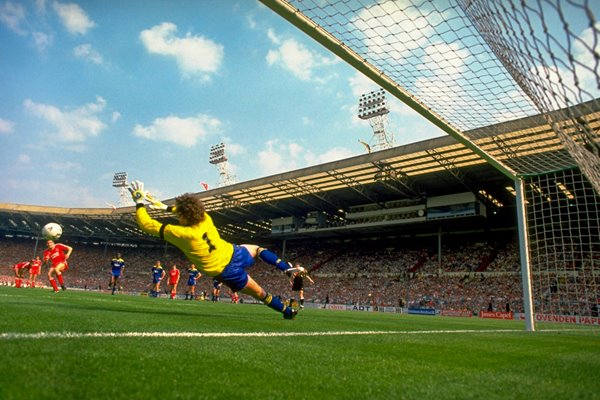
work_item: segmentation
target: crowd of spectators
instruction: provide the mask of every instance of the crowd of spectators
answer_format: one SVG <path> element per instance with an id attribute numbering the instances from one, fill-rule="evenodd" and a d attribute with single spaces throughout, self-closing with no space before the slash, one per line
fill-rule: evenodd
<path id="1" fill-rule="evenodd" d="M 504 311 L 508 309 L 518 312 L 523 312 L 521 278 L 516 240 L 477 241 L 461 240 L 448 241 L 441 246 L 441 253 L 437 254 L 437 241 L 423 244 L 417 240 L 399 243 L 379 240 L 364 240 L 287 242 L 284 249 L 273 249 L 290 261 L 302 265 L 309 270 L 315 284 L 305 286 L 305 301 L 320 304 L 354 304 L 376 306 L 415 307 L 472 311 L 489 310 Z M 120 253 L 126 262 L 124 277 L 120 283 L 124 292 L 144 293 L 149 290 L 151 278 L 150 271 L 156 260 L 160 260 L 167 271 L 174 262 L 182 272 L 181 286 L 186 284 L 186 272 L 190 265 L 179 250 L 171 246 L 161 245 L 140 248 L 111 245 L 97 245 L 65 242 L 75 248 L 65 278 L 67 285 L 88 290 L 108 290 L 111 258 Z M 33 240 L 2 238 L 0 242 L 0 283 L 12 281 L 11 265 L 43 253 L 44 243 Z M 268 291 L 285 299 L 292 296 L 289 278 L 283 273 L 260 261 L 249 271 Z M 536 287 L 538 302 L 545 304 L 564 303 L 552 288 L 552 284 L 564 286 L 584 296 L 587 283 L 574 278 L 561 281 L 556 277 L 546 279 Z M 213 280 L 203 276 L 198 282 L 197 293 L 211 293 Z M 46 282 L 45 271 L 42 271 L 41 282 Z M 242 301 L 251 301 L 250 297 L 242 296 Z M 227 289 L 222 294 L 227 297 Z"/>

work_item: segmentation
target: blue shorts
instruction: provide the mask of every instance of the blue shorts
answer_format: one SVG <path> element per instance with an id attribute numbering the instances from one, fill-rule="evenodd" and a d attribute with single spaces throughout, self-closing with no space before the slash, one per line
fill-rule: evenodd
<path id="1" fill-rule="evenodd" d="M 121 275 L 121 270 L 112 270 L 111 272 L 113 277 L 115 277 L 119 278 Z"/>
<path id="2" fill-rule="evenodd" d="M 160 283 L 162 280 L 162 278 L 158 277 L 153 277 L 152 283 L 155 284 Z"/>
<path id="3" fill-rule="evenodd" d="M 229 264 L 225 268 L 216 278 L 218 281 L 222 282 L 235 292 L 242 290 L 248 284 L 248 276 L 246 269 L 254 265 L 255 261 L 249 251 L 244 247 L 235 245 L 233 254 Z"/>
<path id="4" fill-rule="evenodd" d="M 187 285 L 190 286 L 196 286 L 197 280 L 192 278 L 189 278 L 187 282 Z"/>

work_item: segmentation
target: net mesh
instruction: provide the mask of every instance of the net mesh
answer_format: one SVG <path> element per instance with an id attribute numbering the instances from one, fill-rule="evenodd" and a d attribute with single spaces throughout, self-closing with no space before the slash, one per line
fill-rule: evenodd
<path id="1" fill-rule="evenodd" d="M 599 198 L 587 180 L 576 169 L 528 178 L 526 182 L 527 214 L 529 229 L 528 233 L 533 287 L 533 301 L 536 312 L 544 314 L 579 315 L 589 315 L 598 316 L 598 309 L 600 290 L 600 257 L 600 219 Z"/>
<path id="2" fill-rule="evenodd" d="M 520 175 L 546 173 L 578 165 L 600 193 L 600 170 L 597 97 L 600 90 L 600 78 L 598 73 L 600 28 L 594 17 L 598 2 L 559 0 L 517 1 L 458 0 L 454 2 L 439 0 L 368 1 L 364 0 L 290 0 L 291 5 L 358 55 L 443 119 L 446 124 L 463 133 L 474 143 L 494 141 L 493 157 Z M 560 148 L 540 145 L 539 139 L 532 140 L 539 132 L 524 132 L 518 121 L 541 113 L 545 144 L 560 143 Z M 510 157 L 514 152 L 526 152 L 527 160 Z"/>

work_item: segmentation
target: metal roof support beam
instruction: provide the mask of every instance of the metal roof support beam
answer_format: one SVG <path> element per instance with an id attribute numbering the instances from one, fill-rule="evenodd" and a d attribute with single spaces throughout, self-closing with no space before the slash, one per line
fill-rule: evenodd
<path id="1" fill-rule="evenodd" d="M 453 161 L 445 157 L 434 149 L 429 149 L 425 151 L 442 166 L 446 170 L 460 182 L 466 188 L 473 192 L 475 192 L 471 183 L 465 175 L 461 173 L 460 169 L 455 165 Z"/>
<path id="2" fill-rule="evenodd" d="M 302 197 L 303 195 L 312 194 L 304 189 L 300 194 L 296 190 L 299 186 L 296 184 L 292 185 L 291 181 L 287 182 L 283 182 L 272 183 L 272 186 L 279 190 L 283 191 L 299 201 L 304 203 L 312 207 L 319 208 L 320 211 L 324 211 L 317 206 L 313 203 L 307 200 L 306 198 Z"/>
<path id="3" fill-rule="evenodd" d="M 371 202 L 379 204 L 383 208 L 385 208 L 385 204 L 373 198 L 368 194 L 366 192 L 362 187 L 364 185 L 352 178 L 345 175 L 336 171 L 327 171 L 327 174 L 331 176 L 339 181 L 343 183 L 349 188 L 355 191 L 360 194 Z"/>
<path id="4" fill-rule="evenodd" d="M 418 194 L 416 190 L 415 190 L 410 183 L 409 178 L 402 170 L 394 168 L 389 164 L 380 160 L 379 162 L 373 162 L 372 164 L 379 170 L 382 177 L 387 179 L 381 179 L 377 176 L 374 178 L 379 182 L 385 184 L 388 188 L 392 189 L 408 197 L 414 196 Z M 390 184 L 390 182 L 398 183 L 399 184 L 408 191 L 408 193 L 395 186 Z"/>
<path id="5" fill-rule="evenodd" d="M 261 192 L 257 191 L 245 190 L 241 190 L 242 194 L 250 195 L 254 197 L 259 200 L 262 204 L 266 205 L 280 212 L 285 213 L 290 215 L 294 215 L 288 211 L 277 206 L 271 201 L 272 199 L 268 196 Z"/>
<path id="6" fill-rule="evenodd" d="M 289 179 L 289 182 L 294 184 L 298 188 L 302 188 L 304 192 L 318 198 L 320 200 L 333 206 L 334 207 L 338 207 L 338 205 L 333 203 L 329 200 L 325 194 L 321 189 L 314 185 L 300 180 L 296 178 Z"/>
<path id="7" fill-rule="evenodd" d="M 518 158 L 517 155 L 516 149 L 513 147 L 516 145 L 508 145 L 500 136 L 496 135 L 491 137 L 492 140 L 496 145 L 508 159 L 513 160 Z"/>

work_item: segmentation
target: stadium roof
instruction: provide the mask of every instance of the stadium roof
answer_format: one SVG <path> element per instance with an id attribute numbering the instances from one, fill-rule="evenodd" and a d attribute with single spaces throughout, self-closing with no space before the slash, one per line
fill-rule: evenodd
<path id="1" fill-rule="evenodd" d="M 386 224 L 349 225 L 344 217 L 350 207 L 368 204 L 379 204 L 383 209 L 389 201 L 418 202 L 430 197 L 471 191 L 491 209 L 503 211 L 501 221 L 506 225 L 514 220 L 505 216 L 514 214 L 514 196 L 508 188 L 514 185 L 511 179 L 499 172 L 468 148 L 448 136 L 428 140 L 271 176 L 196 193 L 204 202 L 223 237 L 238 242 L 289 239 L 304 237 L 357 235 L 375 231 L 382 232 L 437 230 L 441 223 Z M 62 225 L 65 237 L 72 240 L 148 244 L 157 242 L 139 230 L 134 219 L 135 207 L 93 209 L 48 207 L 0 203 L 0 234 L 11 235 L 36 236 L 45 223 L 53 221 Z M 557 153 L 565 153 L 556 135 L 540 116 L 536 116 L 481 129 L 495 133 L 481 139 L 477 145 L 513 163 L 530 158 L 554 157 Z M 291 232 L 284 235 L 271 236 L 271 220 L 285 217 L 304 217 L 314 211 L 321 212 L 337 222 L 332 227 L 308 232 Z M 448 224 L 459 224 L 462 228 L 490 226 L 482 217 L 476 219 L 444 222 Z M 600 124 L 600 112 L 595 109 L 585 118 L 595 130 Z M 517 137 L 519 145 L 506 148 L 497 145 L 510 137 L 512 144 Z M 156 218 L 168 220 L 174 217 L 158 211 L 151 211 Z M 173 198 L 165 203 L 173 203 Z"/>

